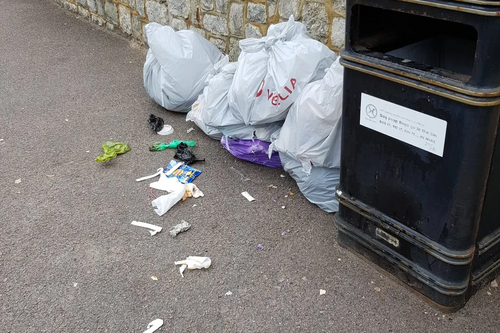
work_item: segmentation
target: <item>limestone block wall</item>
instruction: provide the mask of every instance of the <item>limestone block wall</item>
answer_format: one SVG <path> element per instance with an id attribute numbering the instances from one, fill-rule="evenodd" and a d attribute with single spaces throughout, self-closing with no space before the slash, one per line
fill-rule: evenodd
<path id="1" fill-rule="evenodd" d="M 230 55 L 231 60 L 235 60 L 239 53 L 238 41 L 250 37 L 259 37 L 265 35 L 269 25 L 287 20 L 291 14 L 306 25 L 310 36 L 322 42 L 337 52 L 343 46 L 345 29 L 345 0 L 54 0 L 66 9 L 73 11 L 99 25 L 112 30 L 118 30 L 142 43 L 147 43 L 143 27 L 149 22 L 157 22 L 161 24 L 172 26 L 175 30 L 188 29 L 195 30 L 212 42 L 225 53 Z"/>

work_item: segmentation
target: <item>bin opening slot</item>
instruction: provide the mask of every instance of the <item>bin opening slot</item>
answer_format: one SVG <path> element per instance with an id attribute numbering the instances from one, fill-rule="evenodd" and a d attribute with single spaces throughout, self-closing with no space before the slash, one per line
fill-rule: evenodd
<path id="1" fill-rule="evenodd" d="M 476 52 L 477 32 L 474 27 L 460 23 L 435 19 L 428 17 L 360 5 L 355 5 L 352 11 L 351 38 L 350 42 L 353 50 L 358 53 L 367 54 L 374 57 L 402 64 L 420 70 L 430 71 L 454 79 L 468 81 L 472 75 Z"/>

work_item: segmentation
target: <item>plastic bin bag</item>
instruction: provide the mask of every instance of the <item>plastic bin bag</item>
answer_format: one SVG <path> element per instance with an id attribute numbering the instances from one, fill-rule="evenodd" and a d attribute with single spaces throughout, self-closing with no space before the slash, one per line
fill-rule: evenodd
<path id="1" fill-rule="evenodd" d="M 273 168 L 281 168 L 281 163 L 279 155 L 276 151 L 269 158 L 268 155 L 269 143 L 258 140 L 235 140 L 228 138 L 224 136 L 221 140 L 221 143 L 225 149 L 229 151 L 232 155 L 240 159 L 254 163 L 266 166 Z"/>
<path id="2" fill-rule="evenodd" d="M 233 82 L 229 91 L 229 104 L 232 109 L 243 122 L 248 125 L 253 125 L 269 123 L 285 119 L 288 110 L 306 84 L 324 77 L 324 69 L 329 68 L 336 58 L 335 53 L 322 43 L 308 37 L 304 25 L 299 22 L 295 22 L 292 15 L 288 22 L 278 24 L 270 27 L 267 36 L 258 39 L 254 38 L 245 39 L 239 42 L 242 51 L 238 60 L 238 67 L 235 73 Z"/>
<path id="3" fill-rule="evenodd" d="M 174 31 L 171 27 L 152 22 L 145 26 L 148 44 L 150 48 L 147 54 L 143 72 L 144 86 L 148 94 L 159 104 L 168 110 L 180 112 L 188 112 L 205 86 L 205 80 L 212 70 L 214 65 L 224 56 L 217 47 L 194 31 L 188 30 Z"/>
<path id="4" fill-rule="evenodd" d="M 283 121 L 267 124 L 253 126 L 244 124 L 243 121 L 237 118 L 232 110 L 229 106 L 228 97 L 228 91 L 232 83 L 237 63 L 230 63 L 228 57 L 226 56 L 214 66 L 214 73 L 209 75 L 207 79 L 206 86 L 196 102 L 193 104 L 192 109 L 186 116 L 186 121 L 193 121 L 204 132 L 212 138 L 220 140 L 223 135 L 234 139 L 251 140 L 256 139 L 271 142 L 271 135 L 283 125 Z"/>
<path id="5" fill-rule="evenodd" d="M 323 210 L 330 213 L 338 211 L 339 204 L 335 197 L 335 192 L 340 180 L 340 168 L 311 167 L 311 172 L 308 176 L 302 169 L 302 164 L 298 161 L 295 160 L 284 154 L 280 153 L 279 155 L 284 169 L 296 182 L 301 192 L 306 198 L 310 202 L 317 205 Z"/>
<path id="6" fill-rule="evenodd" d="M 272 143 L 271 149 L 284 153 L 296 160 L 300 161 L 306 174 L 310 174 L 312 165 L 319 167 L 336 168 L 340 167 L 342 109 L 343 68 L 337 59 L 331 67 L 327 69 L 325 77 L 318 81 L 308 84 L 291 107 L 277 140 Z"/>

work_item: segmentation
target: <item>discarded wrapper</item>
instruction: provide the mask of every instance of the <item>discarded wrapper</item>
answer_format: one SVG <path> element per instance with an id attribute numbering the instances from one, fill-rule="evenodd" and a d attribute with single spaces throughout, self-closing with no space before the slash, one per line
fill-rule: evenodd
<path id="1" fill-rule="evenodd" d="M 204 268 L 207 269 L 209 268 L 211 264 L 211 260 L 209 257 L 189 256 L 185 260 L 181 261 L 177 261 L 173 263 L 176 265 L 182 265 L 179 270 L 180 270 L 181 276 L 184 277 L 183 273 L 186 269 L 200 269 Z"/>
<path id="2" fill-rule="evenodd" d="M 167 177 L 163 172 L 158 176 L 160 176 L 159 180 L 150 184 L 150 187 L 155 189 L 170 192 L 168 193 L 173 192 L 178 188 L 180 183 L 177 178 L 167 178 Z"/>
<path id="3" fill-rule="evenodd" d="M 194 184 L 191 183 L 187 184 L 186 185 L 186 190 L 184 195 L 182 199 L 182 201 L 184 201 L 188 198 L 192 197 L 197 198 L 202 197 L 204 196 L 203 192 Z"/>
<path id="4" fill-rule="evenodd" d="M 167 195 L 163 195 L 159 197 L 152 201 L 152 205 L 156 213 L 160 216 L 164 215 L 167 212 L 178 202 L 181 200 L 185 192 L 185 184 L 178 183 L 178 186 L 172 192 Z"/>
<path id="5" fill-rule="evenodd" d="M 183 220 L 182 219 L 181 223 L 173 227 L 169 232 L 172 237 L 176 237 L 179 233 L 184 232 L 190 229 L 191 225 L 187 222 Z"/>
<path id="6" fill-rule="evenodd" d="M 241 193 L 247 200 L 251 202 L 256 200 L 254 199 L 256 198 L 254 198 L 246 191 Z"/>
<path id="7" fill-rule="evenodd" d="M 187 183 L 191 183 L 196 177 L 203 172 L 190 166 L 186 165 L 182 162 L 178 162 L 174 160 L 171 160 L 167 167 L 164 171 L 167 177 L 173 177 L 178 178 L 180 182 L 185 184 Z"/>
<path id="8" fill-rule="evenodd" d="M 152 333 L 159 329 L 163 324 L 164 323 L 163 320 L 159 319 L 157 319 L 148 324 L 147 329 L 144 333 Z"/>
<path id="9" fill-rule="evenodd" d="M 132 221 L 132 225 L 141 227 L 149 229 L 148 231 L 150 232 L 151 236 L 154 236 L 156 233 L 161 232 L 162 228 L 163 227 L 161 227 L 147 223 L 135 221 Z"/>
<path id="10" fill-rule="evenodd" d="M 160 131 L 157 131 L 157 134 L 165 136 L 168 135 L 172 134 L 174 131 L 173 127 L 170 125 L 166 124 L 165 123 Z"/>
<path id="11" fill-rule="evenodd" d="M 162 172 L 163 174 L 163 168 L 159 168 L 156 173 L 148 176 L 142 177 L 135 180 L 138 182 L 142 181 L 153 178 L 160 175 Z"/>

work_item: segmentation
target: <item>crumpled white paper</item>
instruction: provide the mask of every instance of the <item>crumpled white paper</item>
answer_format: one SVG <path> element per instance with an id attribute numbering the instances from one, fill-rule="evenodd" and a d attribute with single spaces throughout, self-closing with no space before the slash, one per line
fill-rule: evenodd
<path id="1" fill-rule="evenodd" d="M 192 183 L 188 183 L 190 184 L 186 184 L 186 190 L 188 193 L 188 197 L 193 197 L 195 198 L 204 197 L 204 195 L 202 191 L 194 184 Z"/>
<path id="2" fill-rule="evenodd" d="M 208 257 L 190 256 L 185 259 L 186 260 L 178 261 L 174 262 L 175 265 L 182 265 L 179 269 L 182 277 L 184 277 L 183 273 L 186 269 L 203 269 L 203 268 L 207 269 L 209 268 L 211 264 L 211 259 Z"/>

